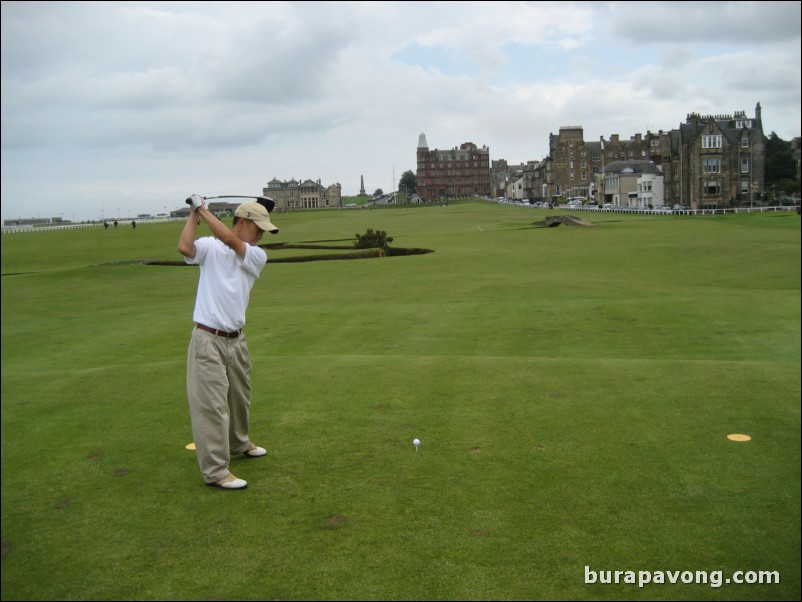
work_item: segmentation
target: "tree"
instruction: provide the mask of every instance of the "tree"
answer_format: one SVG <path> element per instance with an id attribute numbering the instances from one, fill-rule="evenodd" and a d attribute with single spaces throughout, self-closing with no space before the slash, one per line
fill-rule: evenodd
<path id="1" fill-rule="evenodd" d="M 376 189 L 373 195 L 374 198 L 380 196 L 381 196 L 384 194 L 382 189 L 381 188 L 377 188 L 379 189 Z"/>
<path id="2" fill-rule="evenodd" d="M 799 182 L 797 178 L 797 164 L 790 147 L 790 142 L 786 142 L 779 138 L 776 133 L 772 132 L 766 141 L 765 148 L 765 183 L 767 188 L 774 187 L 781 190 L 787 190 L 791 187 L 794 191 L 799 189 Z"/>
<path id="3" fill-rule="evenodd" d="M 786 178 L 777 181 L 773 186 L 773 191 L 776 192 L 778 197 L 794 194 L 798 195 L 800 191 L 800 181 L 794 178 Z M 780 200 L 779 198 L 775 199 L 775 201 Z"/>
<path id="4" fill-rule="evenodd" d="M 767 157 L 783 150 L 790 150 L 790 143 L 782 140 L 773 130 L 765 142 L 765 155 Z"/>
<path id="5" fill-rule="evenodd" d="M 408 170 L 403 173 L 399 182 L 398 191 L 404 191 L 407 195 L 415 193 L 417 191 L 416 184 L 416 177 L 415 173 L 410 170 Z"/>

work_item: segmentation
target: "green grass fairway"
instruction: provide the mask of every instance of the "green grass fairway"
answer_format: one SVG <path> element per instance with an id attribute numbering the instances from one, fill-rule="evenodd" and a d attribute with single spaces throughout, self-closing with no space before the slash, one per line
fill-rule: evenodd
<path id="1" fill-rule="evenodd" d="M 246 491 L 228 492 L 204 486 L 194 454 L 184 385 L 198 268 L 144 263 L 175 261 L 182 222 L 2 236 L 2 600 L 800 600 L 800 216 L 793 212 L 726 216 L 582 214 L 593 226 L 543 228 L 536 224 L 552 211 L 467 201 L 441 207 L 299 212 L 274 216 L 281 233 L 262 242 L 345 245 L 370 228 L 388 232 L 394 248 L 428 248 L 434 252 L 415 256 L 294 263 L 271 260 L 336 251 L 270 250 L 267 268 L 253 289 L 246 328 L 253 361 L 252 440 L 268 449 L 266 459 L 233 459 L 232 472 L 250 483 Z M 643 570 L 666 583 L 629 584 Z M 730 441 L 728 434 L 747 434 L 749 442 Z M 599 583 L 619 571 L 619 584 Z"/>

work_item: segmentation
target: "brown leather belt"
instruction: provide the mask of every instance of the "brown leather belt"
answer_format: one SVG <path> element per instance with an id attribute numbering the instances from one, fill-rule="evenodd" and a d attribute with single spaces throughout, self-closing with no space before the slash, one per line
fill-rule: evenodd
<path id="1" fill-rule="evenodd" d="M 228 332 L 212 328 L 200 323 L 197 323 L 196 326 L 200 329 L 222 337 L 229 338 L 235 338 L 240 335 L 241 331 Z"/>

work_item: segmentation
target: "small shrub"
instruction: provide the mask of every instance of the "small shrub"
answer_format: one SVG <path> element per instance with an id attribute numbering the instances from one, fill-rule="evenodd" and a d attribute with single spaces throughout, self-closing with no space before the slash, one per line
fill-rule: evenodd
<path id="1" fill-rule="evenodd" d="M 365 234 L 356 233 L 356 239 L 353 243 L 355 247 L 360 249 L 377 248 L 386 249 L 393 240 L 393 238 L 388 236 L 385 231 L 375 231 L 372 229 L 368 229 Z"/>

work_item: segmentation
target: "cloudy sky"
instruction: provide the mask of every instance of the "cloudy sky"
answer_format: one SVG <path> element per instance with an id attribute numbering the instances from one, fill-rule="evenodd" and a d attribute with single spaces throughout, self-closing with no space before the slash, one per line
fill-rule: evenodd
<path id="1" fill-rule="evenodd" d="M 61 216 L 74 220 L 134 216 L 179 208 L 190 193 L 259 195 L 269 179 L 319 179 L 324 186 L 339 182 L 345 196 L 358 194 L 362 176 L 367 192 L 392 190 L 404 171 L 415 171 L 418 136 L 425 132 L 430 149 L 451 148 L 465 142 L 489 146 L 491 158 L 515 163 L 541 159 L 548 154 L 548 136 L 563 126 L 582 126 L 587 140 L 678 128 L 688 113 L 754 115 L 755 104 L 761 103 L 764 132 L 787 140 L 800 135 L 800 2 L 10 2 L 2 1 L 2 219 Z"/>

